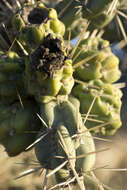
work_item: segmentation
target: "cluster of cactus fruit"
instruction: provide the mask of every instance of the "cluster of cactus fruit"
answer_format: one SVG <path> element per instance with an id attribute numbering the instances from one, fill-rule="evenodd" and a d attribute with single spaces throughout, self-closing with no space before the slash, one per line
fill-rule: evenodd
<path id="1" fill-rule="evenodd" d="M 54 173 L 57 182 L 77 181 L 81 189 L 80 178 L 83 174 L 92 170 L 95 164 L 96 152 L 95 145 L 91 134 L 108 135 L 113 135 L 121 125 L 121 121 L 120 114 L 122 93 L 118 86 L 115 82 L 120 78 L 121 74 L 119 67 L 119 59 L 112 53 L 109 41 L 105 40 L 94 32 L 90 35 L 84 35 L 77 43 L 77 47 L 68 46 L 66 41 L 70 25 L 72 32 L 72 38 L 76 37 L 79 33 L 78 26 L 81 20 L 81 27 L 88 25 L 88 30 L 104 28 L 114 17 L 118 8 L 123 5 L 124 1 L 120 1 L 113 6 L 113 1 L 109 1 L 105 2 L 101 1 L 96 5 L 96 1 L 89 1 L 86 3 L 83 1 L 75 1 L 67 7 L 61 22 L 56 11 L 60 12 L 62 8 L 68 6 L 68 0 L 57 3 L 55 8 L 47 8 L 41 1 L 37 1 L 34 5 L 27 4 L 12 16 L 10 21 L 6 25 L 6 29 L 5 42 L 9 44 L 9 48 L 0 52 L 0 142 L 5 148 L 9 156 L 15 156 L 24 151 L 28 150 L 34 146 L 37 159 L 42 167 Z M 76 14 L 74 7 L 82 5 L 82 9 Z M 69 10 L 71 14 L 65 14 Z M 114 7 L 112 12 L 111 5 Z M 4 37 L 1 32 L 2 40 Z M 90 22 L 89 26 L 87 20 Z"/>

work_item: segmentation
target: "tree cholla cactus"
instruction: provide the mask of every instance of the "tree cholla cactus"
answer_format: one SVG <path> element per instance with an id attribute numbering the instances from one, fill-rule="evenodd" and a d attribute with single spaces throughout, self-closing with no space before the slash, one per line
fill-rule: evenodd
<path id="1" fill-rule="evenodd" d="M 115 83 L 121 78 L 121 72 L 119 68 L 119 59 L 112 52 L 109 39 L 103 38 L 101 29 L 105 29 L 110 22 L 114 22 L 115 16 L 119 22 L 124 39 L 127 40 L 126 35 L 118 15 L 119 14 L 126 18 L 126 11 L 122 12 L 126 5 L 126 1 L 114 0 L 110 0 L 106 1 L 102 0 L 94 1 L 96 0 L 53 1 L 49 0 L 41 1 L 22 1 L 24 0 L 12 1 L 2 0 L 0 3 L 0 15 L 2 15 L 0 22 L 0 120 L 0 142 L 5 148 L 8 155 L 12 157 L 29 150 L 33 147 L 40 167 L 31 171 L 34 172 L 43 168 L 47 171 L 44 183 L 49 176 L 55 176 L 56 182 L 54 188 L 62 188 L 66 187 L 70 188 L 77 184 L 81 190 L 85 190 L 84 179 L 86 176 L 92 179 L 96 158 L 97 151 L 95 145 L 92 135 L 113 135 L 121 125 L 121 119 L 120 117 L 122 92 L 120 89 L 121 85 Z M 70 40 L 77 38 L 75 47 Z M 19 178 L 32 172 L 28 171 L 20 176 Z M 99 189 L 104 187 L 97 183 Z"/>

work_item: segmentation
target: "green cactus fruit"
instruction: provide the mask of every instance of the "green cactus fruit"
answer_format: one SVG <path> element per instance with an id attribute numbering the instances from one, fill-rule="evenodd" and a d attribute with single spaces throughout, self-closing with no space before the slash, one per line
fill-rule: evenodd
<path id="1" fill-rule="evenodd" d="M 33 50 L 34 49 L 41 44 L 44 38 L 45 34 L 44 28 L 42 27 L 28 26 L 26 26 L 22 28 L 20 33 L 18 37 L 19 42 L 20 42 L 27 51 L 27 52 L 31 53 Z"/>
<path id="2" fill-rule="evenodd" d="M 93 114 L 97 116 L 97 118 L 96 119 L 101 121 L 106 124 L 108 125 L 94 132 L 99 132 L 104 135 L 106 135 L 113 134 L 121 125 L 120 111 L 122 102 L 121 101 L 122 94 L 121 90 L 109 83 L 104 83 L 100 80 L 93 80 L 88 83 L 80 84 L 74 87 L 72 93 L 73 95 L 79 99 L 81 104 L 80 109 L 81 113 L 83 114 L 87 114 L 88 111 L 95 97 L 96 97 L 95 101 L 92 107 L 90 114 Z M 99 125 L 99 123 L 93 119 L 93 121 L 88 119 L 85 125 L 89 128 L 95 127 L 95 126 Z"/>
<path id="3" fill-rule="evenodd" d="M 74 84 L 74 80 L 72 76 L 73 72 L 72 65 L 72 60 L 68 59 L 61 40 L 52 36 L 53 35 L 49 35 L 44 38 L 44 39 L 43 43 L 34 51 L 30 58 L 30 62 L 29 59 L 26 64 L 26 67 L 24 81 L 27 91 L 30 95 L 34 95 L 37 101 L 42 103 L 44 102 L 46 103 L 51 100 L 58 95 L 66 95 L 70 93 L 72 88 Z"/>
<path id="4" fill-rule="evenodd" d="M 121 73 L 119 69 L 119 59 L 112 53 L 110 48 L 109 45 L 110 45 L 108 41 L 101 39 L 103 38 L 92 36 L 91 36 L 86 39 L 81 41 L 74 55 L 75 56 L 80 52 L 81 52 L 79 56 L 74 60 L 74 69 L 75 67 L 74 76 L 75 78 L 83 81 L 87 81 L 96 79 L 100 79 L 105 82 L 110 83 L 116 82 L 120 77 L 121 75 Z M 88 61 L 83 63 L 83 62 L 84 61 L 82 60 L 90 56 L 94 56 Z M 77 64 L 82 62 L 80 65 Z"/>
<path id="5" fill-rule="evenodd" d="M 30 12 L 28 16 L 28 21 L 32 24 L 37 24 L 41 26 L 45 29 L 45 33 L 52 33 L 52 32 L 56 34 L 57 35 L 63 36 L 65 32 L 65 26 L 58 18 L 56 10 L 52 8 L 47 8 L 43 5 L 44 4 L 38 3 L 37 7 L 36 7 L 30 11 Z"/>
<path id="6" fill-rule="evenodd" d="M 36 135 L 34 134 L 29 133 L 27 134 L 17 134 L 11 137 L 11 136 L 6 139 L 5 138 L 2 142 L 2 144 L 5 148 L 6 153 L 7 151 L 8 156 L 12 157 L 16 156 L 24 151 L 25 151 L 25 150 L 35 139 Z"/>
<path id="7" fill-rule="evenodd" d="M 58 19 L 57 11 L 55 9 L 51 8 L 47 10 L 49 10 L 49 19 Z"/>
<path id="8" fill-rule="evenodd" d="M 106 1 L 102 0 L 98 0 L 98 2 L 97 2 L 94 0 L 89 0 L 88 2 L 84 3 L 83 7 L 82 8 L 82 14 L 83 18 L 88 19 L 89 22 L 90 20 L 90 24 L 88 28 L 89 30 L 100 29 L 104 28 L 107 25 L 111 22 L 114 17 L 116 13 L 116 11 L 119 5 L 119 3 L 118 1 L 114 3 L 113 0 Z"/>
<path id="9" fill-rule="evenodd" d="M 57 35 L 64 36 L 65 30 L 65 24 L 64 26 L 63 22 L 59 21 L 61 20 L 55 19 L 53 20 L 51 20 L 50 23 L 50 29 L 54 31 L 53 32 Z"/>

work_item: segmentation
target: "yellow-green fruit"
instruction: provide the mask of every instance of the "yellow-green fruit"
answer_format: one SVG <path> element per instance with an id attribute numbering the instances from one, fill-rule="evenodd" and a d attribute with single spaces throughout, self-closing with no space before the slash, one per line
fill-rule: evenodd
<path id="1" fill-rule="evenodd" d="M 27 93 L 35 97 L 36 101 L 40 103 L 47 103 L 55 98 L 59 95 L 68 95 L 71 91 L 72 88 L 74 84 L 72 62 L 72 60 L 67 58 L 64 45 L 62 40 L 58 38 L 53 36 L 50 34 L 45 37 L 42 44 L 31 54 L 30 60 L 26 60 L 26 65 L 24 79 L 24 83 L 27 90 Z"/>
<path id="2" fill-rule="evenodd" d="M 43 28 L 41 27 L 30 26 L 26 26 L 23 28 L 22 29 L 18 37 L 19 42 L 21 43 L 28 52 L 32 52 L 32 49 L 37 47 L 41 42 L 42 44 L 43 39 L 45 35 L 45 32 Z"/>
<path id="3" fill-rule="evenodd" d="M 95 117 L 90 120 L 89 121 L 89 117 L 85 124 L 88 128 L 91 128 L 96 126 L 100 124 L 99 121 L 101 121 L 104 125 L 105 123 L 105 127 L 99 128 L 99 130 L 95 130 L 95 132 L 99 132 L 104 135 L 106 135 L 113 134 L 121 125 L 120 113 L 121 107 L 122 102 L 121 101 L 122 94 L 121 90 L 117 88 L 118 87 L 109 83 L 105 83 L 100 80 L 93 80 L 88 83 L 80 84 L 74 87 L 72 93 L 74 96 L 78 98 L 81 104 L 80 106 L 80 110 L 82 114 L 87 114 L 89 109 L 93 102 L 92 110 L 91 108 L 90 114 L 93 114 L 97 116 L 95 121 Z"/>
<path id="4" fill-rule="evenodd" d="M 49 11 L 49 19 L 58 19 L 58 16 L 56 10 L 52 8 L 50 8 Z"/>
<path id="5" fill-rule="evenodd" d="M 19 56 L 16 52 L 12 51 L 9 51 L 7 52 L 8 58 L 14 60 L 19 58 Z"/>
<path id="6" fill-rule="evenodd" d="M 50 21 L 50 29 L 54 31 L 53 32 L 57 35 L 59 35 L 64 36 L 65 30 L 65 26 L 61 21 L 57 19 L 54 19 Z"/>
<path id="7" fill-rule="evenodd" d="M 91 36 L 86 39 L 81 41 L 74 55 L 74 57 L 78 54 L 80 55 L 73 61 L 75 71 L 74 72 L 74 76 L 75 78 L 83 81 L 87 81 L 96 79 L 100 79 L 105 82 L 109 83 L 113 83 L 117 81 L 120 77 L 121 76 L 121 72 L 119 69 L 119 60 L 112 52 L 109 46 L 110 46 L 109 42 L 99 37 L 93 36 L 95 37 Z M 85 59 L 89 59 L 91 60 L 85 61 Z"/>

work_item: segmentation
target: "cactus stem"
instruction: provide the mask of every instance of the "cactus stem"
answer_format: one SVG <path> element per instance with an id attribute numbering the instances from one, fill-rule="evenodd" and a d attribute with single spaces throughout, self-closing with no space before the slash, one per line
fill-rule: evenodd
<path id="1" fill-rule="evenodd" d="M 59 15 L 58 13 L 58 18 L 61 18 L 65 11 L 66 11 L 73 1 L 74 0 L 72 0 L 68 2 L 66 6 L 61 10 L 63 11 L 60 11 Z"/>
<path id="2" fill-rule="evenodd" d="M 41 141 L 48 133 L 44 133 L 46 134 L 43 134 L 35 141 L 29 146 L 24 150 L 27 151 L 34 147 L 37 143 Z"/>
<path id="3" fill-rule="evenodd" d="M 64 147 L 64 150 L 68 158 L 68 161 L 70 165 L 72 171 L 74 175 L 79 186 L 81 190 L 85 190 L 85 188 L 81 182 L 79 177 L 73 165 L 73 162 L 69 159 L 70 155 L 69 156 L 68 150 L 62 136 L 60 133 L 61 132 L 58 132 L 60 139 Z"/>
<path id="4" fill-rule="evenodd" d="M 68 160 L 65 161 L 53 170 L 52 169 L 52 173 L 51 171 L 47 176 L 47 178 L 48 178 L 54 174 L 59 170 L 65 166 L 68 162 Z"/>

